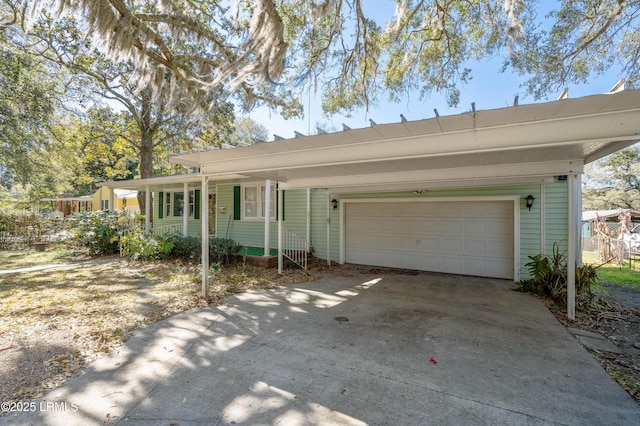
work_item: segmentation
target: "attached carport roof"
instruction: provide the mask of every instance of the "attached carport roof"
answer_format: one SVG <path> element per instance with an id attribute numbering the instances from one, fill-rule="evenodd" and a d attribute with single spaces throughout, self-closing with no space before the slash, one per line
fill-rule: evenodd
<path id="1" fill-rule="evenodd" d="M 172 162 L 200 169 L 200 174 L 220 179 L 245 177 L 280 181 L 286 189 L 311 187 L 328 188 L 338 193 L 360 190 L 426 189 L 434 187 L 470 186 L 526 182 L 543 182 L 552 176 L 581 173 L 583 165 L 640 141 L 640 91 L 634 90 L 538 104 L 524 105 L 400 123 L 376 125 L 371 127 L 256 144 L 246 147 L 198 152 L 171 157 Z"/>

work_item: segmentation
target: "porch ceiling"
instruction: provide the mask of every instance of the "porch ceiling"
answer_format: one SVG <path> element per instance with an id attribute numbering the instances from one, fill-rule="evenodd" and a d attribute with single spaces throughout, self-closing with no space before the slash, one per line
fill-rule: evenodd
<path id="1" fill-rule="evenodd" d="M 263 143 L 241 148 L 201 152 L 171 157 L 172 162 L 200 168 L 201 174 L 215 176 L 220 179 L 235 177 L 267 178 L 283 182 L 285 188 L 320 187 L 326 188 L 391 187 L 418 185 L 443 186 L 493 184 L 516 181 L 537 181 L 556 175 L 581 173 L 583 165 L 640 141 L 640 90 L 572 99 L 565 99 L 541 104 L 525 105 L 408 122 L 378 125 L 371 127 Z"/>

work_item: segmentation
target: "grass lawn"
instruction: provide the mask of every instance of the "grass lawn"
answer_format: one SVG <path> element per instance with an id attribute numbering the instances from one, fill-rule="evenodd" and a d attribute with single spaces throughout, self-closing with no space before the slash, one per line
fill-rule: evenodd
<path id="1" fill-rule="evenodd" d="M 602 284 L 613 284 L 632 288 L 640 291 L 640 262 L 634 262 L 631 268 L 629 260 L 625 260 L 621 266 L 614 262 L 609 263 L 598 267 L 597 274 Z M 583 251 L 583 263 L 598 265 L 597 256 L 596 252 Z"/>
<path id="2" fill-rule="evenodd" d="M 242 247 L 239 253 L 240 255 L 257 256 L 263 256 L 264 254 L 264 248 L 252 247 Z M 276 256 L 279 254 L 278 253 L 277 249 L 271 249 L 270 251 L 270 255 L 272 256 Z"/>
<path id="3" fill-rule="evenodd" d="M 135 262 L 116 256 L 93 259 L 78 254 L 55 250 L 42 252 L 0 252 L 0 400 L 5 401 L 39 397 L 45 389 L 55 387 L 72 374 L 101 354 L 112 350 L 123 343 L 131 331 L 147 324 L 188 309 L 223 303 L 226 296 L 253 288 L 274 288 L 283 283 L 308 281 L 315 278 L 305 271 L 292 270 L 279 277 L 277 271 L 257 268 L 241 264 L 225 266 L 213 276 L 208 301 L 201 297 L 200 265 L 184 264 L 173 261 Z M 11 269 L 19 269 L 45 265 L 56 265 L 58 267 L 17 273 L 6 273 Z"/>

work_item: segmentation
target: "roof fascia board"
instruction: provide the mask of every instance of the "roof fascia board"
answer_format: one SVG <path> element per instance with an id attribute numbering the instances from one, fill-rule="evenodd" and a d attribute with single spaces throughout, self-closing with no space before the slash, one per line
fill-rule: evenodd
<path id="1" fill-rule="evenodd" d="M 475 179 L 448 181 L 428 182 L 415 182 L 389 185 L 385 184 L 377 185 L 337 187 L 326 187 L 328 193 L 337 195 L 344 194 L 388 192 L 422 191 L 446 189 L 454 189 L 475 188 L 499 186 L 507 186 L 531 184 L 549 184 L 554 182 L 554 176 L 548 176 L 544 177 L 512 178 L 490 179 Z"/>
<path id="2" fill-rule="evenodd" d="M 213 159 L 200 165 L 202 173 L 232 173 L 247 174 L 272 170 L 317 166 L 368 162 L 409 158 L 491 152 L 510 149 L 543 148 L 580 142 L 586 144 L 615 141 L 626 141 L 632 138 L 640 139 L 639 109 L 635 110 L 514 124 L 408 137 L 399 139 L 385 139 L 319 147 L 311 147 L 283 152 L 279 149 L 270 153 L 252 154 L 251 147 L 241 148 L 247 154 L 241 157 Z"/>
<path id="3" fill-rule="evenodd" d="M 292 179 L 282 184 L 281 188 L 288 189 L 297 188 L 330 187 L 334 188 L 348 186 L 360 186 L 394 184 L 408 184 L 418 182 L 435 182 L 444 181 L 449 182 L 475 180 L 527 178 L 582 173 L 583 169 L 583 163 L 581 159 L 573 160 L 541 162 L 455 168 L 422 170 L 391 173 L 376 173 L 348 176 L 329 176 L 305 179 Z"/>
<path id="4" fill-rule="evenodd" d="M 145 186 L 156 187 L 176 184 L 201 184 L 204 175 L 200 173 L 197 174 L 177 175 L 139 179 L 120 181 L 99 182 L 95 185 L 102 187 L 124 189 L 140 189 L 144 190 Z M 222 175 L 218 174 L 207 175 L 210 181 L 231 180 L 243 179 L 247 176 L 235 174 L 226 174 Z"/>

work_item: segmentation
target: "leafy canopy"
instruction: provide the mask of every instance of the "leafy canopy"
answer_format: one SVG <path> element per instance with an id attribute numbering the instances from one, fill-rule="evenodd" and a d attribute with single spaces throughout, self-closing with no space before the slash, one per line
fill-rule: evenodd
<path id="1" fill-rule="evenodd" d="M 385 2 L 367 2 L 363 0 L 165 0 L 26 0 L 31 5 L 53 4 L 61 14 L 77 13 L 85 18 L 87 33 L 92 34 L 113 61 L 134 63 L 140 76 L 138 83 L 158 94 L 163 86 L 184 90 L 184 96 L 194 100 L 193 106 L 205 109 L 212 94 L 235 97 L 246 110 L 264 103 L 278 109 L 286 116 L 299 115 L 302 108 L 295 91 L 308 82 L 322 88 L 324 110 L 332 113 L 369 105 L 385 93 L 395 101 L 409 92 L 427 96 L 434 91 L 446 93 L 451 106 L 458 103 L 461 86 L 470 80 L 473 72 L 467 66 L 469 60 L 501 57 L 505 68 L 529 77 L 526 89 L 538 98 L 569 83 L 581 83 L 616 66 L 632 88 L 638 80 L 640 0 L 562 0 L 557 2 L 513 0 L 400 0 Z"/>

